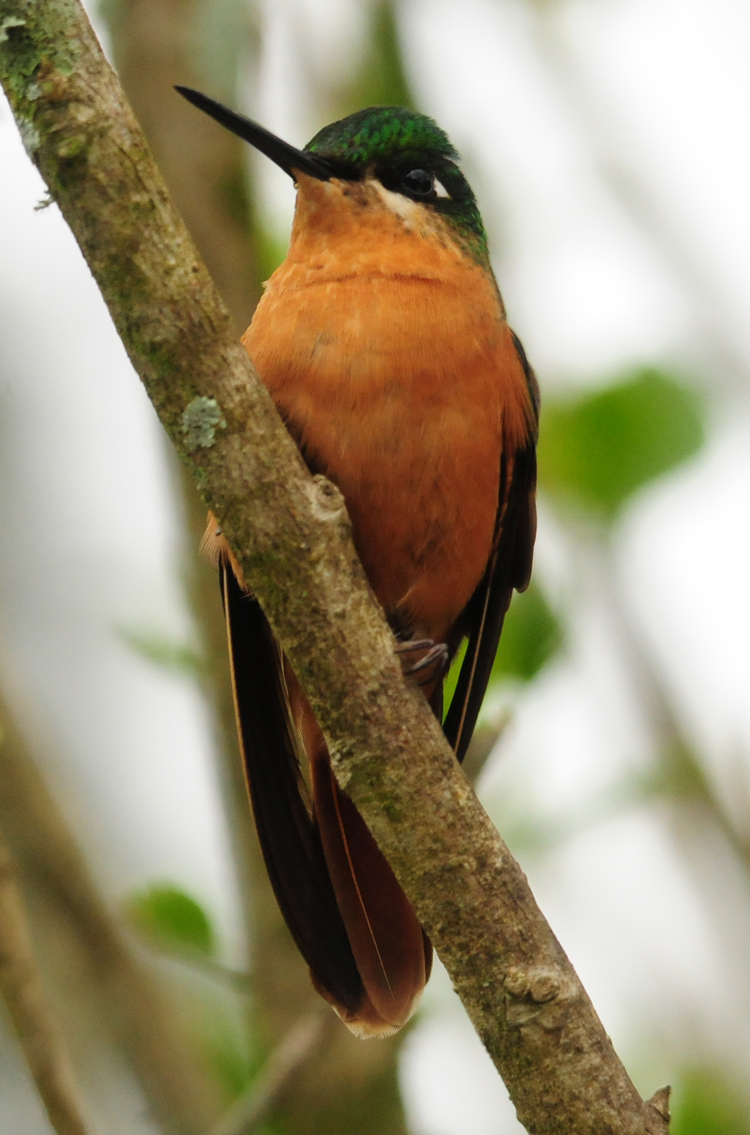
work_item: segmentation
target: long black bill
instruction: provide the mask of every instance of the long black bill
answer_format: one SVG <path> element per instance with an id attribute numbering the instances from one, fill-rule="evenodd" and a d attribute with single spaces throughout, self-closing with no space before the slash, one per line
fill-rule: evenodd
<path id="1" fill-rule="evenodd" d="M 175 90 L 191 103 L 231 131 L 252 145 L 269 158 L 294 179 L 294 170 L 324 181 L 331 179 L 332 172 L 324 160 L 300 150 L 283 141 L 263 127 L 242 115 L 232 111 L 213 99 L 195 90 L 182 86 L 175 86 Z"/>

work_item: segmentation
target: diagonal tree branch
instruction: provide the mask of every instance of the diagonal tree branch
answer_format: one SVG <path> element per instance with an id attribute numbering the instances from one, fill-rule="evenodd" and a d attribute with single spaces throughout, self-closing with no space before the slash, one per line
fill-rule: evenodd
<path id="1" fill-rule="evenodd" d="M 0 75 L 29 152 L 82 247 L 123 341 L 169 435 L 217 516 L 298 675 L 326 734 L 339 781 L 356 803 L 403 885 L 510 1092 L 521 1120 L 531 1132 L 663 1133 L 667 1124 L 660 1110 L 640 1100 L 574 971 L 539 910 L 525 880 L 461 772 L 420 693 L 403 682 L 392 638 L 354 552 L 346 512 L 339 492 L 321 477 L 311 478 L 246 355 L 233 338 L 228 316 L 171 203 L 135 120 L 76 0 L 1 0 Z"/>
<path id="2" fill-rule="evenodd" d="M 7 1005 L 24 1054 L 51 1123 L 58 1135 L 87 1135 L 88 1127 L 84 1120 L 67 1054 L 45 995 L 41 978 L 35 959 L 30 932 L 15 874 L 15 866 L 4 836 L 0 830 L 0 991 Z"/>
<path id="3" fill-rule="evenodd" d="M 238 58 L 246 50 L 257 7 L 249 0 L 109 0 L 105 8 L 119 78 L 142 127 L 171 194 L 239 330 L 246 326 L 261 292 L 263 239 L 247 186 L 246 143 L 195 112 L 186 101 L 169 96 L 172 82 L 208 89 L 232 106 L 238 101 Z M 306 965 L 285 925 L 270 884 L 254 828 L 237 738 L 224 617 L 215 570 L 197 552 L 206 524 L 206 511 L 189 470 L 172 458 L 186 526 L 184 581 L 205 663 L 199 677 L 212 724 L 213 747 L 218 763 L 252 962 L 252 991 L 244 1006 L 252 1044 L 272 1052 L 283 1046 L 298 1020 L 321 1006 Z M 279 1092 L 266 1093 L 267 1122 L 282 1112 L 284 1127 L 298 1135 L 349 1135 L 355 1123 L 359 1135 L 406 1135 L 406 1124 L 398 1084 L 398 1055 L 406 1030 L 375 1045 L 363 1045 L 330 1015 L 330 1021 Z M 380 87 L 372 102 L 397 102 L 398 94 L 382 89 L 383 75 L 393 73 L 378 50 L 379 36 L 372 36 L 370 73 L 379 77 Z M 257 1112 L 259 1085 L 253 1080 L 250 1106 Z M 207 18 L 211 21 L 211 45 L 207 48 L 203 31 Z"/>

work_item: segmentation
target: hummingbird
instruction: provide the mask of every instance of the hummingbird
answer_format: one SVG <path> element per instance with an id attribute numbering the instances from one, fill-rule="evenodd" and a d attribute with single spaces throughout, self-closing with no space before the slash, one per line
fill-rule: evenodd
<path id="1" fill-rule="evenodd" d="M 509 328 L 477 203 L 446 133 L 429 117 L 402 107 L 372 106 L 325 127 L 301 150 L 192 88 L 177 87 L 178 93 L 275 162 L 297 184 L 296 206 L 287 258 L 272 275 L 242 340 L 310 471 L 334 481 L 344 496 L 359 558 L 393 631 L 404 671 L 420 684 L 459 761 L 464 757 L 479 713 L 512 592 L 528 586 L 536 527 L 535 497 L 539 396 L 535 377 L 519 339 Z M 215 517 L 210 516 L 203 548 L 219 569 L 240 741 L 260 844 L 277 901 L 318 991 L 358 1037 L 386 1036 L 402 1027 L 413 1013 L 431 969 L 432 947 L 400 885 L 349 797 L 337 786 L 324 737 L 301 686 L 250 590 Z M 443 683 L 449 664 L 468 641 L 448 714 L 443 714 Z"/>

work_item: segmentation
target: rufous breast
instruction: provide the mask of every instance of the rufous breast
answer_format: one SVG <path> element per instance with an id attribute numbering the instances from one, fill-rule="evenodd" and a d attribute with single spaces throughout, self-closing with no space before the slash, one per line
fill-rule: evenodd
<path id="1" fill-rule="evenodd" d="M 288 257 L 271 278 L 243 342 L 312 469 L 330 477 L 344 493 L 358 552 L 380 603 L 403 628 L 443 642 L 482 577 L 492 549 L 498 503 L 502 445 L 520 445 L 527 429 L 528 393 L 493 276 L 467 253 L 442 219 L 423 206 L 387 191 L 378 182 L 321 182 L 299 174 L 297 207 Z"/>

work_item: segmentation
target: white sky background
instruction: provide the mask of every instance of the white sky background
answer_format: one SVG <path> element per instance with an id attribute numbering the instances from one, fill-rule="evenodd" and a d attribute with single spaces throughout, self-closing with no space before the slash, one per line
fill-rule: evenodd
<path id="1" fill-rule="evenodd" d="M 638 362 L 677 367 L 707 392 L 712 430 L 702 457 L 646 494 L 620 525 L 615 552 L 629 615 L 653 649 L 718 788 L 735 806 L 750 750 L 750 598 L 750 320 L 749 8 L 738 0 L 576 0 L 550 5 L 549 23 L 519 0 L 409 0 L 402 21 L 409 64 L 421 104 L 445 127 L 464 155 L 496 250 L 495 264 L 510 315 L 547 389 L 600 383 Z M 201 705 L 187 683 L 164 675 L 133 654 L 118 637 L 117 627 L 157 630 L 182 641 L 191 633 L 179 586 L 179 545 L 161 433 L 57 208 L 32 211 L 44 188 L 24 154 L 4 103 L 0 111 L 0 522 L 0 661 L 13 684 L 23 719 L 47 755 L 49 774 L 111 898 L 149 881 L 171 879 L 197 895 L 220 921 L 230 960 L 239 956 L 233 883 Z M 674 1078 L 682 1060 L 705 1056 L 742 1061 L 750 1050 L 747 951 L 750 917 L 747 884 L 709 831 L 681 839 L 665 811 L 651 805 L 580 826 L 548 850 L 520 854 L 538 897 L 644 1093 Z M 529 818 L 554 830 L 591 810 L 627 775 L 648 768 L 650 740 L 601 595 L 595 568 L 543 508 L 537 561 L 540 580 L 575 612 L 568 649 L 525 697 L 484 786 L 485 797 L 502 829 Z M 403 1083 L 416 1135 L 508 1135 L 517 1128 L 501 1087 L 439 975 L 428 990 L 424 1018 L 407 1042 Z M 303 41 L 319 68 L 338 66 L 360 25 L 357 6 L 346 0 L 269 0 L 265 10 L 266 56 L 253 88 L 252 112 L 298 145 L 318 128 L 293 55 Z M 33 1134 L 47 1130 L 25 1086 L 10 1087 L 18 1065 L 8 1042 L 0 1055 L 0 1126 Z M 292 200 L 287 180 L 265 164 L 263 185 L 275 226 L 287 231 Z M 634 214 L 602 171 L 625 169 L 647 204 Z"/>

